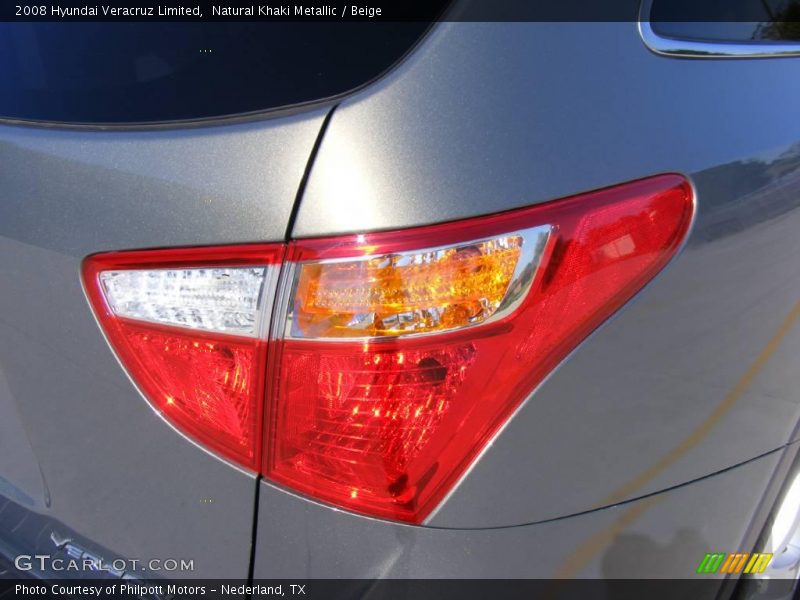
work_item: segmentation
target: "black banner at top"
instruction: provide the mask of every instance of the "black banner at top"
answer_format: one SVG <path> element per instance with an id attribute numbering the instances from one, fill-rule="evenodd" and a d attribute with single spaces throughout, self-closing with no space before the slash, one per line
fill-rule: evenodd
<path id="1" fill-rule="evenodd" d="M 657 21 L 673 21 L 800 22 L 800 0 L 361 0 L 346 2 L 339 0 L 284 1 L 256 2 L 244 0 L 213 1 L 193 0 L 142 2 L 138 0 L 71 0 L 25 1 L 0 3 L 0 21 L 10 22 L 131 21 L 175 21 L 198 22 L 253 21 L 275 22 L 334 21 L 392 22 L 447 21 L 615 22 L 636 21 L 642 13 Z"/>

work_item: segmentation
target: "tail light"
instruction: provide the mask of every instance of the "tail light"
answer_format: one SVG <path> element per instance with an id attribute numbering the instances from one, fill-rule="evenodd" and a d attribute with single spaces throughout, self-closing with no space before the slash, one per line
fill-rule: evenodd
<path id="1" fill-rule="evenodd" d="M 676 175 L 665 175 L 503 214 L 409 230 L 294 241 L 281 245 L 109 253 L 87 258 L 83 278 L 93 307 L 108 338 L 134 382 L 166 419 L 198 442 L 277 483 L 326 502 L 372 516 L 419 523 L 436 507 L 487 443 L 543 378 L 583 339 L 629 299 L 671 259 L 687 233 L 694 210 L 691 186 Z M 262 405 L 267 408 L 262 436 Z"/>

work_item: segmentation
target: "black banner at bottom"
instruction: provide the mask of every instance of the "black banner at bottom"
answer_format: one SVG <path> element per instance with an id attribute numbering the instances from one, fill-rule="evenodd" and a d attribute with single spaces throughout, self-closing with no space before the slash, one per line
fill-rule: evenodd
<path id="1" fill-rule="evenodd" d="M 733 598 L 750 599 L 792 599 L 796 582 L 789 580 L 745 580 L 739 581 L 699 578 L 683 580 L 463 580 L 443 579 L 421 580 L 258 580 L 250 582 L 231 580 L 188 580 L 152 581 L 93 579 L 46 580 L 24 579 L 0 579 L 0 598 L 61 598 L 87 599 L 96 598 L 170 600 L 201 598 L 208 600 L 248 600 L 266 598 L 288 598 L 304 600 L 343 599 L 406 600 L 539 599 L 655 599 L 678 598 L 682 600 Z"/>

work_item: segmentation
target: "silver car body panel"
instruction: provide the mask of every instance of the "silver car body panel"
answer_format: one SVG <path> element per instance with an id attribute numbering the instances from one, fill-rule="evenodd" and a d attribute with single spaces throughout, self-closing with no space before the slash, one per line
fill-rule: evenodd
<path id="1" fill-rule="evenodd" d="M 306 164 L 322 123 L 325 110 L 287 119 L 186 130 L 135 132 L 89 132 L 0 126 L 0 390 L 0 494 L 29 512 L 28 522 L 52 521 L 57 535 L 82 538 L 120 558 L 148 560 L 152 558 L 194 560 L 194 569 L 174 576 L 247 577 L 250 554 L 256 478 L 199 449 L 160 418 L 142 398 L 117 363 L 93 317 L 80 283 L 80 262 L 89 253 L 117 249 L 282 240 Z"/>

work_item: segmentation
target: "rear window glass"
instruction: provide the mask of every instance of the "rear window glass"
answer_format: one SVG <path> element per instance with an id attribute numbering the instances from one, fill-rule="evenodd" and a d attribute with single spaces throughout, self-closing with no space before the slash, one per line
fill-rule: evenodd
<path id="1" fill-rule="evenodd" d="M 200 119 L 274 109 L 339 95 L 372 80 L 401 58 L 427 30 L 428 23 L 303 22 L 267 23 L 1 23 L 0 28 L 0 117 L 69 123 L 126 124 Z"/>

